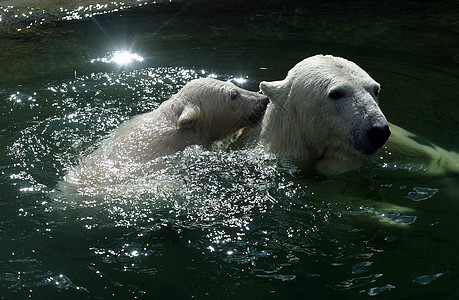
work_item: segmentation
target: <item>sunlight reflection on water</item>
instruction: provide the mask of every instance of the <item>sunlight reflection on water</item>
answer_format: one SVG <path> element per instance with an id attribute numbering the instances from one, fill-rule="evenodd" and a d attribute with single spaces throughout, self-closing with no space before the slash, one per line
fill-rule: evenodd
<path id="1" fill-rule="evenodd" d="M 150 0 L 100 1 L 92 5 L 85 0 L 55 1 L 27 0 L 2 0 L 0 4 L 0 26 L 4 56 L 2 67 L 0 148 L 0 213 L 1 265 L 0 286 L 2 298 L 164 298 L 279 298 L 356 299 L 376 296 L 398 298 L 413 296 L 452 297 L 457 293 L 457 238 L 452 232 L 457 220 L 457 178 L 420 177 L 423 167 L 403 157 L 382 153 L 379 160 L 367 162 L 360 171 L 331 178 L 313 176 L 301 167 L 264 152 L 261 146 L 212 151 L 195 146 L 157 161 L 161 168 L 139 177 L 137 181 L 93 197 L 58 191 L 58 183 L 72 166 L 97 147 L 104 138 L 130 117 L 156 108 L 190 80 L 207 76 L 236 83 L 255 91 L 260 80 L 280 80 L 292 65 L 306 56 L 325 51 L 350 58 L 365 67 L 384 87 L 383 109 L 387 116 L 420 134 L 456 149 L 457 50 L 454 4 L 414 6 L 405 1 L 371 4 L 291 2 L 274 11 L 276 1 L 266 6 L 252 1 L 241 1 L 241 8 L 228 1 L 204 1 L 186 11 L 179 3 L 121 11 L 127 8 L 155 2 Z M 158 68 L 153 66 L 188 66 Z"/>
<path id="2" fill-rule="evenodd" d="M 156 4 L 170 1 L 168 0 L 141 0 L 126 0 L 122 1 L 100 0 L 95 4 L 91 1 L 77 1 L 75 0 L 65 1 L 65 7 L 62 7 L 62 1 L 15 0 L 3 0 L 0 4 L 0 31 L 10 30 L 9 25 L 19 32 L 25 29 L 29 29 L 36 25 L 40 25 L 47 22 L 59 20 L 79 20 L 96 16 L 120 11 L 135 7 L 139 7 L 150 4 Z"/>
<path id="3" fill-rule="evenodd" d="M 104 57 L 93 59 L 89 62 L 93 63 L 97 62 L 110 63 L 115 63 L 119 65 L 127 65 L 135 62 L 139 62 L 139 63 L 144 61 L 144 58 L 138 54 L 137 53 L 133 53 L 129 51 L 123 50 L 119 51 L 115 51 L 115 52 Z"/>
<path id="4" fill-rule="evenodd" d="M 298 250 L 314 255 L 325 252 L 313 240 L 323 235 L 321 227 L 330 218 L 328 209 L 317 208 L 304 200 L 312 195 L 308 187 L 294 182 L 292 176 L 297 170 L 295 166 L 264 152 L 262 148 L 253 148 L 234 151 L 211 151 L 195 146 L 159 160 L 162 168 L 146 175 L 133 184 L 118 187 L 103 196 L 95 197 L 53 193 L 52 209 L 59 214 L 64 212 L 68 220 L 74 219 L 77 224 L 89 232 L 105 235 L 112 235 L 110 228 L 128 228 L 136 232 L 136 239 L 119 237 L 120 244 L 93 243 L 93 255 L 104 257 L 105 261 L 122 263 L 139 258 L 160 254 L 161 250 L 147 242 L 149 236 L 188 236 L 190 248 L 205 249 L 206 253 L 227 262 L 248 265 L 258 265 L 253 271 L 257 277 L 288 281 L 294 280 L 297 276 L 286 273 L 285 266 L 271 269 L 270 264 L 297 264 L 300 258 L 282 257 L 278 259 L 276 252 L 282 249 Z M 61 108 L 56 116 L 52 116 L 33 126 L 14 147 L 17 154 L 27 152 L 32 156 L 40 155 L 41 150 L 28 147 L 35 132 L 47 127 L 54 120 L 53 130 L 60 133 L 54 139 L 62 141 L 62 134 L 72 137 L 65 146 L 71 151 L 58 151 L 64 155 L 60 160 L 64 169 L 78 161 L 78 156 L 93 148 L 94 142 L 115 128 L 130 115 L 153 109 L 191 79 L 202 76 L 210 76 L 242 83 L 249 82 L 249 78 L 216 75 L 202 70 L 198 71 L 176 68 L 158 68 L 117 74 L 99 73 L 65 83 L 48 86 L 47 91 L 54 97 Z M 299 219 L 286 216 L 285 212 L 301 215 Z M 133 102 L 131 97 L 137 97 L 140 88 L 142 97 Z M 69 128 L 75 128 L 70 136 Z M 109 101 L 114 94 L 119 95 Z"/>
<path id="5" fill-rule="evenodd" d="M 253 146 L 229 151 L 219 150 L 210 151 L 196 145 L 154 162 L 162 167 L 140 177 L 133 183 L 117 186 L 105 193 L 93 197 L 57 190 L 56 184 L 79 159 L 96 148 L 104 137 L 133 115 L 153 110 L 192 79 L 209 76 L 241 84 L 252 84 L 250 77 L 217 74 L 200 69 L 169 67 L 113 72 L 98 72 L 63 82 L 52 82 L 36 90 L 21 88 L 8 92 L 8 104 L 25 119 L 14 125 L 23 128 L 7 150 L 19 163 L 9 172 L 11 184 L 19 185 L 22 196 L 42 194 L 42 205 L 25 206 L 15 213 L 21 218 L 39 218 L 44 214 L 49 220 L 38 226 L 40 234 L 58 239 L 60 233 L 65 240 L 72 233 L 73 249 L 83 240 L 90 270 L 103 282 L 106 273 L 119 272 L 152 277 L 165 272 L 162 264 L 177 268 L 181 258 L 188 269 L 199 269 L 202 264 L 218 267 L 211 276 L 218 277 L 218 268 L 239 268 L 248 271 L 238 275 L 246 281 L 255 279 L 294 283 L 302 278 L 314 282 L 324 281 L 335 289 L 342 290 L 365 286 L 368 296 L 386 292 L 395 287 L 380 280 L 382 274 L 374 272 L 378 256 L 386 250 L 365 245 L 374 237 L 374 223 L 379 233 L 382 223 L 400 227 L 414 224 L 418 220 L 412 211 L 380 210 L 373 205 L 386 194 L 400 193 L 402 198 L 408 193 L 392 184 L 374 188 L 370 197 L 361 193 L 362 182 L 369 182 L 366 171 L 352 179 L 347 177 L 328 180 L 314 177 L 303 177 L 298 166 L 265 152 L 263 148 Z M 48 272 L 36 264 L 35 268 L 45 275 L 38 279 L 31 277 L 27 279 L 32 287 L 45 283 L 58 289 L 89 290 L 90 283 L 81 283 L 82 279 L 68 272 Z M 436 196 L 431 190 L 415 188 L 414 192 Z M 427 282 L 432 277 L 421 277 L 415 282 Z M 337 280 L 330 279 L 334 273 L 341 273 Z M 111 60 L 114 53 L 105 55 L 107 62 Z M 105 285 L 113 289 L 113 281 Z M 182 251 L 177 257 L 169 254 Z M 192 253 L 202 253 L 197 257 Z"/>

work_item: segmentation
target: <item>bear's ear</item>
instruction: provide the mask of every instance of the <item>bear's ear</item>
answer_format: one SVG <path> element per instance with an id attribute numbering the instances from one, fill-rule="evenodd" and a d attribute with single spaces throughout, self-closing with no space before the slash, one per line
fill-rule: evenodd
<path id="1" fill-rule="evenodd" d="M 186 106 L 183 110 L 177 122 L 177 128 L 181 129 L 184 128 L 188 128 L 192 127 L 194 123 L 198 120 L 200 115 L 200 111 L 199 107 L 194 107 Z"/>
<path id="2" fill-rule="evenodd" d="M 264 81 L 260 83 L 260 88 L 261 90 L 273 103 L 281 105 L 287 101 L 289 92 L 290 90 L 290 85 L 287 85 L 284 80 L 282 81 L 278 81 L 268 82 Z"/>

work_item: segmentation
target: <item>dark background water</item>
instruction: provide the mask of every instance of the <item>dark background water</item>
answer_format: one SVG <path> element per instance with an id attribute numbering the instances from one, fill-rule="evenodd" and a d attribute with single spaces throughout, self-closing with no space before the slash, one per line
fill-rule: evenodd
<path id="1" fill-rule="evenodd" d="M 415 162 L 386 150 L 359 170 L 341 177 L 327 178 L 310 176 L 296 166 L 258 150 L 210 151 L 196 147 L 165 159 L 163 172 L 155 173 L 120 194 L 95 199 L 60 194 L 55 188 L 68 169 L 125 119 L 155 108 L 190 79 L 213 74 L 221 79 L 245 78 L 244 87 L 255 91 L 260 80 L 281 80 L 295 63 L 317 53 L 339 55 L 356 62 L 382 85 L 381 107 L 390 121 L 419 135 L 424 143 L 429 141 L 452 151 L 459 149 L 458 130 L 459 13 L 457 1 L 386 1 L 382 3 L 362 1 L 265 1 L 171 1 L 70 20 L 51 9 L 30 26 L 26 18 L 2 17 L 0 39 L 0 224 L 0 298 L 166 298 L 339 298 L 452 299 L 458 297 L 459 261 L 456 254 L 459 244 L 459 235 L 456 229 L 458 206 L 457 174 L 434 176 L 416 170 Z M 140 54 L 145 60 L 123 66 L 103 62 L 118 50 L 127 50 Z"/>

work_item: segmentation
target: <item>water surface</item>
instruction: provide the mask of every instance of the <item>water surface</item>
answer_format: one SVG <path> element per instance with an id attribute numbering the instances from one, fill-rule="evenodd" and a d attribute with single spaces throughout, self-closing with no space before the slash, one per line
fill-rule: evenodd
<path id="1" fill-rule="evenodd" d="M 66 172 L 124 121 L 137 114 L 150 111 L 194 78 L 211 76 L 236 82 L 247 89 L 256 90 L 260 80 L 280 80 L 301 59 L 319 53 L 339 55 L 356 62 L 382 85 L 381 106 L 389 120 L 446 149 L 458 151 L 459 112 L 456 103 L 459 65 L 458 14 L 451 2 L 440 2 L 434 6 L 410 1 L 393 1 L 377 5 L 356 1 L 348 4 L 284 1 L 263 6 L 254 1 L 194 3 L 172 1 L 68 20 L 62 16 L 24 29 L 23 23 L 11 21 L 1 35 L 0 78 L 0 231 L 1 249 L 0 298 L 141 298 L 271 298 L 356 299 L 377 296 L 385 298 L 453 298 L 458 296 L 459 262 L 456 254 L 459 240 L 456 230 L 459 191 L 457 174 L 436 177 L 426 174 L 418 163 L 386 149 L 357 171 L 336 177 L 320 177 L 253 145 L 240 149 L 210 151 L 197 145 L 160 160 L 162 168 L 139 179 L 137 183 L 94 197 L 59 192 L 58 187 Z M 120 51 L 133 54 L 117 61 Z"/>

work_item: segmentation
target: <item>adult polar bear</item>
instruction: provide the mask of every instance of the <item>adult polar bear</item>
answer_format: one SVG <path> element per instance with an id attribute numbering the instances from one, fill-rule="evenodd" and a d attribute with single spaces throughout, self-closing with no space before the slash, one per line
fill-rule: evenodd
<path id="1" fill-rule="evenodd" d="M 243 128 L 252 126 L 258 123 L 261 119 L 269 101 L 265 95 L 245 90 L 231 83 L 209 78 L 200 78 L 187 83 L 179 92 L 163 103 L 154 111 L 136 116 L 122 125 L 109 137 L 102 142 L 99 148 L 85 158 L 72 170 L 65 177 L 65 185 L 83 193 L 97 193 L 99 189 L 115 184 L 127 183 L 138 178 L 147 173 L 156 165 L 155 158 L 177 152 L 190 145 L 201 145 L 209 149 L 214 142 L 222 139 Z"/>
<path id="2" fill-rule="evenodd" d="M 354 63 L 343 58 L 331 56 L 316 55 L 305 59 L 291 69 L 284 80 L 271 82 L 260 82 L 260 90 L 272 100 L 265 113 L 259 138 L 268 151 L 287 157 L 314 162 L 316 170 L 320 173 L 328 175 L 337 174 L 358 168 L 364 158 L 376 153 L 387 142 L 392 131 L 390 142 L 392 148 L 398 148 L 404 153 L 427 160 L 427 169 L 430 173 L 459 172 L 459 155 L 434 146 L 421 145 L 412 139 L 413 135 L 397 126 L 388 123 L 378 104 L 380 85 L 363 70 Z"/>

